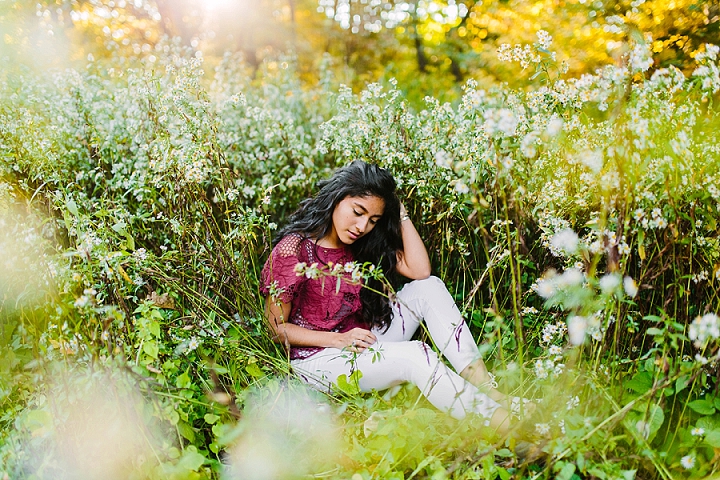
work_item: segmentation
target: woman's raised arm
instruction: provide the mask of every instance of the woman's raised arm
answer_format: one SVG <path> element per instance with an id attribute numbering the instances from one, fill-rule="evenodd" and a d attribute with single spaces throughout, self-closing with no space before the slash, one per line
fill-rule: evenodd
<path id="1" fill-rule="evenodd" d="M 404 205 L 400 205 L 401 219 L 400 221 L 403 249 L 397 253 L 397 263 L 396 268 L 397 272 L 406 277 L 415 280 L 424 279 L 430 276 L 431 272 L 431 267 L 427 251 L 423 242 L 406 211 Z"/>

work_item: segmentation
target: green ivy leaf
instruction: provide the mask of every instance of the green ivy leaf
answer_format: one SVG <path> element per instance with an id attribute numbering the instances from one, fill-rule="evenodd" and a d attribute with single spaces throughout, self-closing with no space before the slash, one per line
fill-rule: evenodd
<path id="1" fill-rule="evenodd" d="M 215 423 L 220 417 L 217 415 L 210 413 L 206 414 L 205 413 L 204 418 L 205 422 L 211 425 Z"/>

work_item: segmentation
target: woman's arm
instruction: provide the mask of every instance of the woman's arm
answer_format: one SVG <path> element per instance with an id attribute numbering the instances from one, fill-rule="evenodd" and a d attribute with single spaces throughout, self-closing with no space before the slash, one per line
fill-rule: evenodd
<path id="1" fill-rule="evenodd" d="M 330 347 L 358 352 L 362 352 L 377 341 L 375 335 L 367 329 L 355 328 L 345 333 L 318 331 L 312 330 L 287 322 L 291 309 L 291 304 L 282 302 L 278 300 L 273 301 L 269 295 L 266 299 L 265 314 L 272 332 L 272 340 L 289 346 L 302 347 Z"/>
<path id="2" fill-rule="evenodd" d="M 413 280 L 424 279 L 430 276 L 431 272 L 431 267 L 427 251 L 421 238 L 414 226 L 403 205 L 401 203 L 401 221 L 400 221 L 403 250 L 398 252 L 396 269 L 398 273 Z"/>

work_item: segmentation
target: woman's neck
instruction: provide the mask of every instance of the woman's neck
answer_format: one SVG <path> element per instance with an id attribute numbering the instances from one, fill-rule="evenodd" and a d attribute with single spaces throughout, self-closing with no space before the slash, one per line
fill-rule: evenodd
<path id="1" fill-rule="evenodd" d="M 315 239 L 315 244 L 319 246 L 324 248 L 335 249 L 341 249 L 348 246 L 341 242 L 337 238 L 333 239 L 331 235 L 328 235 L 320 239 Z"/>

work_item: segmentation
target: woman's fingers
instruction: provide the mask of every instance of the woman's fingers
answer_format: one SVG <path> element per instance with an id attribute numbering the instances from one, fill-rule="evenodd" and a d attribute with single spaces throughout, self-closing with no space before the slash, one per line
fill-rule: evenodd
<path id="1" fill-rule="evenodd" d="M 347 347 L 350 350 L 356 352 L 362 352 L 375 343 L 377 339 L 371 331 L 360 328 L 356 328 L 346 333 L 350 341 Z"/>

